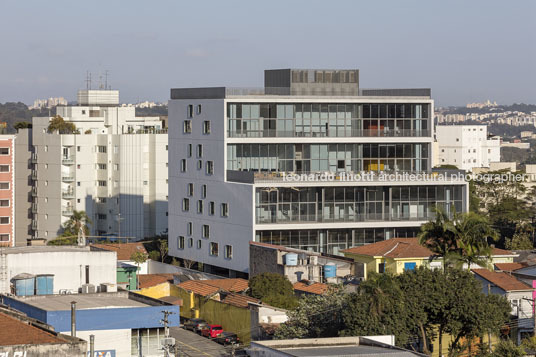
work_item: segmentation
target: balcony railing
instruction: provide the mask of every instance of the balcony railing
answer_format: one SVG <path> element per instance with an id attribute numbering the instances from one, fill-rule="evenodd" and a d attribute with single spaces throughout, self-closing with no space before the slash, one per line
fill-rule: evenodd
<path id="1" fill-rule="evenodd" d="M 31 158 L 29 159 L 30 163 L 35 164 L 38 162 L 37 158 L 37 154 L 33 153 L 31 154 Z"/>
<path id="2" fill-rule="evenodd" d="M 32 180 L 37 180 L 38 176 L 37 170 L 32 170 L 31 172 L 31 176 Z"/>
<path id="3" fill-rule="evenodd" d="M 73 211 L 72 207 L 63 207 L 62 210 L 62 215 L 65 216 L 70 217 L 71 215 L 72 217 Z"/>
<path id="4" fill-rule="evenodd" d="M 74 160 L 75 161 L 73 157 L 72 156 L 66 157 L 68 156 L 64 156 L 62 159 L 62 164 L 66 165 L 70 165 L 74 164 Z"/>
<path id="5" fill-rule="evenodd" d="M 37 189 L 38 188 L 34 187 L 31 189 L 31 193 L 32 197 L 37 197 Z"/>
<path id="6" fill-rule="evenodd" d="M 38 213 L 38 207 L 36 203 L 32 203 L 31 208 L 31 213 L 34 213 L 32 214 Z"/>
<path id="7" fill-rule="evenodd" d="M 299 224 L 322 223 L 376 222 L 393 221 L 397 222 L 402 221 L 427 221 L 435 217 L 434 216 L 433 212 L 424 212 L 420 214 L 405 214 L 391 215 L 387 213 L 365 213 L 361 214 L 357 213 L 351 214 L 332 215 L 312 214 L 293 214 L 289 212 L 289 213 L 285 215 L 281 214 L 277 215 L 262 215 L 256 217 L 256 224 Z"/>
<path id="8" fill-rule="evenodd" d="M 75 194 L 74 191 L 63 191 L 62 194 L 62 198 L 65 199 L 73 199 L 75 198 Z"/>
<path id="9" fill-rule="evenodd" d="M 70 176 L 62 176 L 62 181 L 65 182 L 74 182 L 74 177 Z"/>
<path id="10" fill-rule="evenodd" d="M 354 129 L 348 130 L 341 130 L 330 132 L 329 130 L 320 132 L 300 131 L 287 131 L 271 129 L 266 129 L 262 130 L 232 131 L 228 131 L 228 138 L 265 138 L 288 137 L 295 137 L 320 138 L 331 137 L 335 138 L 346 137 L 429 137 L 431 134 L 430 130 L 400 129 L 383 130 L 377 129 L 370 129 L 358 130 Z"/>
<path id="11" fill-rule="evenodd" d="M 37 230 L 37 220 L 32 220 L 31 223 L 31 229 L 33 230 Z"/>

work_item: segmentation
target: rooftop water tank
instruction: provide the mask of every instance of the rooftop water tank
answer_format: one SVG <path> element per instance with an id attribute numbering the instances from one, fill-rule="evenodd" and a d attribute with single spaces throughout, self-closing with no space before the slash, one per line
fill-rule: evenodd
<path id="1" fill-rule="evenodd" d="M 324 277 L 327 278 L 332 278 L 336 277 L 336 273 L 337 269 L 336 265 L 330 264 L 326 264 L 328 265 L 324 265 Z"/>
<path id="2" fill-rule="evenodd" d="M 53 285 L 54 275 L 52 274 L 40 274 L 36 276 L 36 295 L 52 295 L 53 293 Z"/>
<path id="3" fill-rule="evenodd" d="M 294 266 L 296 266 L 298 263 L 298 255 L 294 253 L 288 253 L 284 256 L 285 258 L 285 265 Z"/>
<path id="4" fill-rule="evenodd" d="M 34 295 L 35 287 L 35 276 L 31 274 L 25 273 L 21 273 L 12 278 L 12 280 L 15 286 L 15 294 L 18 296 L 29 296 Z"/>

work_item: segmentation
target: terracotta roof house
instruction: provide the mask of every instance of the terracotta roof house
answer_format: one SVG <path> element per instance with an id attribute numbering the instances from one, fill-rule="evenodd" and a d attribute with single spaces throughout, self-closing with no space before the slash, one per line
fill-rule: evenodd
<path id="1" fill-rule="evenodd" d="M 78 355 L 79 356 L 85 355 L 87 350 L 87 342 L 81 339 L 58 333 L 53 330 L 49 325 L 42 323 L 30 318 L 23 314 L 10 310 L 1 308 L 0 311 L 0 324 L 2 327 L 2 333 L 0 333 L 0 355 L 18 355 L 17 352 L 22 356 L 43 355 L 66 356 Z"/>
<path id="2" fill-rule="evenodd" d="M 495 263 L 494 265 L 495 271 L 510 272 L 512 272 L 522 268 L 527 267 L 527 263 Z"/>
<path id="3" fill-rule="evenodd" d="M 139 251 L 145 254 L 148 254 L 142 242 L 133 242 L 131 243 L 104 243 L 102 244 L 98 243 L 90 245 L 92 250 L 104 250 L 113 251 L 117 252 L 117 257 L 118 261 L 131 261 L 132 254 Z"/>
<path id="4" fill-rule="evenodd" d="M 228 279 L 220 279 L 202 280 L 203 283 L 209 285 L 220 288 L 222 290 L 233 292 L 238 292 L 238 293 L 247 291 L 249 288 L 249 283 L 247 280 L 239 278 L 230 278 Z"/>
<path id="5" fill-rule="evenodd" d="M 152 287 L 166 282 L 173 283 L 174 279 L 174 278 L 173 274 L 168 274 L 165 273 L 161 274 L 140 274 L 138 275 L 139 285 L 138 283 L 139 289 L 140 289 Z"/>
<path id="6" fill-rule="evenodd" d="M 296 293 L 301 294 L 306 294 L 321 295 L 328 291 L 329 286 L 327 284 L 315 282 L 301 281 L 293 284 L 293 287 Z"/>

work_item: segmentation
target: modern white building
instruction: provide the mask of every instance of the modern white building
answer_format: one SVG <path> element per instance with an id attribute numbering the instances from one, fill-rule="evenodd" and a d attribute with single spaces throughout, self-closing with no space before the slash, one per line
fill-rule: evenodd
<path id="1" fill-rule="evenodd" d="M 489 137 L 487 131 L 487 125 L 438 125 L 436 128 L 436 139 L 438 143 L 438 162 L 433 163 L 435 166 L 446 165 L 453 165 L 463 170 L 470 171 L 474 168 L 490 167 L 491 162 L 500 162 L 500 156 L 501 138 L 498 136 Z"/>
<path id="2" fill-rule="evenodd" d="M 214 88 L 190 88 L 172 89 L 169 104 L 170 166 L 169 255 L 202 263 L 206 271 L 228 273 L 232 276 L 247 274 L 249 269 L 249 240 L 338 255 L 342 249 L 396 237 L 415 237 L 421 224 L 431 218 L 434 205 L 444 206 L 448 211 L 453 204 L 458 212 L 467 210 L 467 184 L 443 175 L 443 181 L 427 180 L 424 176 L 432 170 L 431 154 L 433 139 L 433 103 L 429 89 L 367 90 L 358 88 L 358 70 L 265 70 L 265 88 L 258 89 Z"/>
<path id="3" fill-rule="evenodd" d="M 85 90 L 78 93 L 79 106 L 57 107 L 57 113 L 67 122 L 73 123 L 79 131 L 75 134 L 47 133 L 51 117 L 33 117 L 33 128 L 19 131 L 17 142 L 18 151 L 15 160 L 18 164 L 16 193 L 17 210 L 20 214 L 16 224 L 18 245 L 26 245 L 26 240 L 39 238 L 52 239 L 62 232 L 64 223 L 69 219 L 74 210 L 85 211 L 92 221 L 91 235 L 111 234 L 138 239 L 159 234 L 167 229 L 167 142 L 167 130 L 162 129 L 159 117 L 135 117 L 135 108 L 119 106 L 119 92 L 109 90 Z"/>

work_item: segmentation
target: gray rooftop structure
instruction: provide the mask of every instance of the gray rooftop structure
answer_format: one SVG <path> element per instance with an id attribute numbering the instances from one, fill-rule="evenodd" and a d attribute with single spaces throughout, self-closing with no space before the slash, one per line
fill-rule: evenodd
<path id="1" fill-rule="evenodd" d="M 59 252 L 89 252 L 90 250 L 89 246 L 20 246 L 18 247 L 14 247 L 2 248 L 1 253 L 4 254 L 21 254 L 36 253 Z"/>

